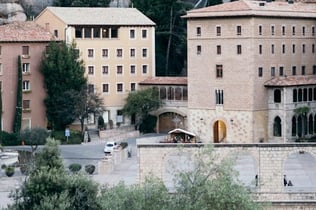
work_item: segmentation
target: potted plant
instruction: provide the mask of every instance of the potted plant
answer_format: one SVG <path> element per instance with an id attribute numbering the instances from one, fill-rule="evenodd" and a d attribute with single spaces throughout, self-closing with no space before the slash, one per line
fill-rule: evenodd
<path id="1" fill-rule="evenodd" d="M 13 166 L 9 166 L 5 168 L 5 173 L 8 177 L 12 177 L 14 175 L 15 169 Z"/>

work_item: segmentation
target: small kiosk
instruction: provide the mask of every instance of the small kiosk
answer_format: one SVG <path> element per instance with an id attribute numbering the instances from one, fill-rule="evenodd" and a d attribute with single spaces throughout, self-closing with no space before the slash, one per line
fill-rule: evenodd
<path id="1" fill-rule="evenodd" d="M 168 142 L 175 143 L 196 143 L 196 136 L 195 134 L 185 130 L 178 128 L 177 128 L 168 132 Z"/>

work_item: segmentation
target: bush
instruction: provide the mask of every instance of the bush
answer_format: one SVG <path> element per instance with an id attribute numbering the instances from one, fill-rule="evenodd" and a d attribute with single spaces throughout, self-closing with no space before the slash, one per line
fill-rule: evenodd
<path id="1" fill-rule="evenodd" d="M 74 173 L 76 173 L 80 171 L 82 167 L 81 164 L 77 163 L 73 163 L 69 165 L 69 170 Z"/>
<path id="2" fill-rule="evenodd" d="M 29 169 L 30 164 L 33 158 L 32 153 L 33 152 L 28 151 L 24 151 L 20 150 L 22 151 L 18 151 L 19 155 L 18 158 L 19 162 L 18 166 L 20 167 L 20 170 L 23 175 L 28 175 Z"/>
<path id="3" fill-rule="evenodd" d="M 121 142 L 120 145 L 122 149 L 126 148 L 128 145 L 128 143 L 126 142 Z"/>
<path id="4" fill-rule="evenodd" d="M 21 145 L 21 140 L 19 139 L 17 134 L 13 133 L 9 133 L 5 131 L 0 131 L 0 144 L 2 144 L 4 146 L 12 146 Z"/>
<path id="5" fill-rule="evenodd" d="M 13 166 L 8 166 L 7 168 L 6 166 L 5 173 L 8 177 L 12 177 L 14 175 L 15 169 Z"/>
<path id="6" fill-rule="evenodd" d="M 63 144 L 81 144 L 83 139 L 80 131 L 71 130 L 70 132 L 70 136 L 68 138 L 68 142 L 65 135 L 65 131 L 54 131 L 51 133 L 51 137 L 55 139 L 60 141 L 62 145 Z"/>
<path id="7" fill-rule="evenodd" d="M 105 124 L 104 120 L 102 116 L 99 116 L 98 119 L 98 129 L 104 129 L 105 128 Z"/>
<path id="8" fill-rule="evenodd" d="M 6 164 L 2 164 L 1 167 L 2 170 L 5 170 L 7 168 Z"/>
<path id="9" fill-rule="evenodd" d="M 94 165 L 90 164 L 85 166 L 85 170 L 89 175 L 90 173 L 90 175 L 94 173 L 96 167 Z"/>

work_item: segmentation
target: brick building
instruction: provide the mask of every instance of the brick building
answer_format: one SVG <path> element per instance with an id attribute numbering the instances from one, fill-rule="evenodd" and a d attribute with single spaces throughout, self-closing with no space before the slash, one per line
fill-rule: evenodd
<path id="1" fill-rule="evenodd" d="M 40 64 L 42 59 L 43 53 L 53 37 L 54 36 L 33 22 L 14 22 L 12 23 L 0 26 L 0 84 L 2 92 L 2 126 L 1 130 L 12 132 L 16 106 L 17 92 L 18 70 L 18 57 L 21 56 L 22 82 L 22 89 L 23 93 L 22 98 L 22 129 L 38 127 L 46 127 L 46 118 L 44 102 L 45 94 L 43 79 L 40 69 Z"/>

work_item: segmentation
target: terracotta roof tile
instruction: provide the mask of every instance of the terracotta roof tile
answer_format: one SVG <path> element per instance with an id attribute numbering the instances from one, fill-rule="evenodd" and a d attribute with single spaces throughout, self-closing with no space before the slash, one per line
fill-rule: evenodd
<path id="1" fill-rule="evenodd" d="M 19 22 L 14 22 L 9 24 L 1 25 L 0 26 L 0 42 L 32 42 L 49 41 L 53 39 L 53 35 L 40 26 L 35 23 L 36 22 L 30 21 L 17 21 Z"/>
<path id="2" fill-rule="evenodd" d="M 303 76 L 294 76 L 276 77 L 274 78 L 265 82 L 264 85 L 267 87 L 279 87 L 294 86 L 313 85 L 315 85 L 316 83 L 316 75 L 305 75 Z"/>
<path id="3" fill-rule="evenodd" d="M 269 2 L 265 1 L 243 0 L 238 0 L 240 1 L 229 2 L 217 5 L 199 9 L 194 9 L 187 12 L 187 15 L 183 16 L 185 18 L 211 17 L 244 16 L 248 15 L 255 16 L 269 16 L 280 17 L 284 16 L 289 17 L 298 17 L 311 18 L 316 17 L 316 3 L 312 3 L 294 2 L 292 5 L 285 1 L 273 1 Z"/>
<path id="4" fill-rule="evenodd" d="M 182 85 L 187 86 L 187 77 L 154 77 L 146 79 L 138 84 L 142 85 Z"/>

